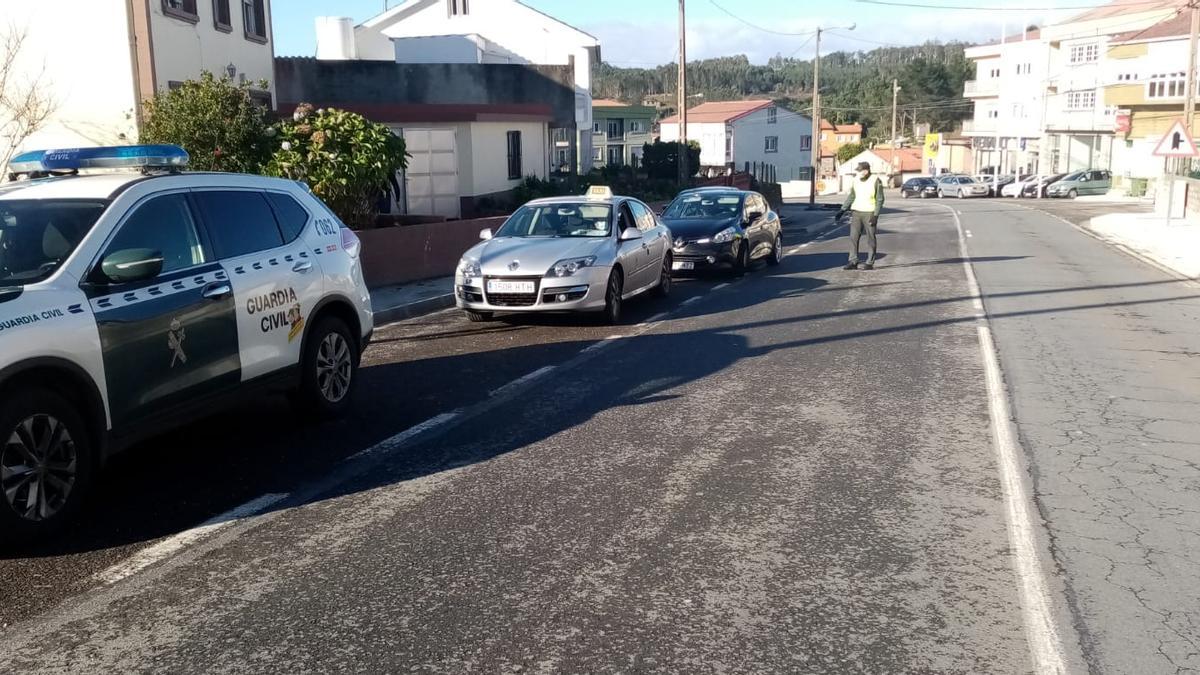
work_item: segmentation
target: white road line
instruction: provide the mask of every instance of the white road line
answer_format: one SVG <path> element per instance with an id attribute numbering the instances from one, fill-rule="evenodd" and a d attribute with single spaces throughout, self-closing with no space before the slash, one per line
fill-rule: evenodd
<path id="1" fill-rule="evenodd" d="M 557 367 L 553 365 L 549 365 L 536 370 L 508 383 L 501 387 L 490 392 L 489 396 L 495 396 L 502 395 L 507 392 L 522 385 L 542 377 L 551 372 Z"/>
<path id="2" fill-rule="evenodd" d="M 729 282 L 725 282 L 717 285 L 712 288 L 711 291 L 717 291 L 729 286 L 730 284 Z"/>
<path id="3" fill-rule="evenodd" d="M 958 233 L 960 252 L 970 291 L 980 312 L 978 330 L 989 399 L 989 412 L 1007 516 L 1007 529 L 1012 550 L 1027 637 L 1036 674 L 1068 672 L 1063 642 L 1054 619 L 1046 571 L 1049 567 L 1043 563 L 1038 548 L 1030 497 L 1024 478 L 1025 471 L 1020 461 L 1021 451 L 993 338 L 981 300 L 981 293 L 968 252 L 965 233 L 957 213 L 950 207 L 944 207 L 953 214 Z"/>
<path id="4" fill-rule="evenodd" d="M 702 300 L 702 296 L 696 296 L 691 298 L 690 298 L 682 303 L 681 306 L 691 305 Z"/>
<path id="5" fill-rule="evenodd" d="M 131 557 L 94 575 L 101 583 L 113 584 L 172 556 L 186 547 L 196 543 L 243 519 L 248 518 L 264 511 L 285 498 L 288 494 L 266 494 L 217 516 L 195 527 L 167 538 L 138 552 Z"/>
<path id="6" fill-rule="evenodd" d="M 342 462 L 352 462 L 373 455 L 392 450 L 412 438 L 449 422 L 461 415 L 460 409 L 450 412 L 440 414 L 381 441 L 372 446 L 350 456 Z"/>

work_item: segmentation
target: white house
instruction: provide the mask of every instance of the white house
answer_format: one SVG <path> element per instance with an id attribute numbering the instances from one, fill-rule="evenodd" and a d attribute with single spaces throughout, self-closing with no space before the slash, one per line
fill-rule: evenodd
<path id="1" fill-rule="evenodd" d="M 964 124 L 963 135 L 973 138 L 980 169 L 998 168 L 1002 172 L 1066 172 L 1090 168 L 1113 168 L 1113 158 L 1121 153 L 1113 130 L 1117 122 L 1116 107 L 1105 103 L 1106 69 L 1104 63 L 1112 35 L 1144 30 L 1174 16 L 1182 5 L 1182 0 L 1119 0 L 1093 8 L 1065 22 L 1006 37 L 1003 41 L 967 49 L 965 55 L 976 63 L 977 78 L 965 84 L 964 96 L 975 101 L 974 119 Z"/>
<path id="2" fill-rule="evenodd" d="M 813 119 L 783 108 L 768 100 L 708 102 L 688 110 L 687 140 L 700 142 L 702 168 L 723 168 L 731 166 L 743 171 L 747 164 L 773 167 L 776 176 L 782 181 L 799 177 L 800 169 L 812 166 Z M 679 116 L 664 119 L 660 126 L 660 139 L 665 142 L 677 141 L 679 137 Z"/>
<path id="3" fill-rule="evenodd" d="M 55 103 L 54 113 L 47 125 L 18 148 L 71 147 L 134 142 L 137 138 L 144 102 L 155 94 L 206 71 L 240 80 L 269 82 L 260 97 L 263 105 L 272 106 L 274 61 L 270 0 L 86 0 L 4 0 L 4 24 L 10 24 L 26 36 L 17 65 L 16 79 L 29 81 L 40 76 L 43 88 Z M 0 138 L 0 163 L 7 154 L 6 139 Z"/>
<path id="4" fill-rule="evenodd" d="M 318 45 L 318 58 L 350 58 L 394 61 L 398 63 L 445 63 L 573 65 L 575 73 L 576 139 L 581 166 L 592 159 L 592 103 L 591 90 L 592 68 L 600 62 L 600 44 L 597 38 L 515 0 L 407 0 L 354 28 L 352 44 L 344 45 L 344 33 L 334 30 L 322 33 Z"/>

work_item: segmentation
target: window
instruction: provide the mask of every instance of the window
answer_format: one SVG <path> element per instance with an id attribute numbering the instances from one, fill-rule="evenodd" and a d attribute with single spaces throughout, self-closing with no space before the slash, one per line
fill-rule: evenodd
<path id="1" fill-rule="evenodd" d="M 991 109 L 987 111 L 987 117 L 990 119 L 998 119 L 999 115 L 999 111 L 996 109 Z"/>
<path id="2" fill-rule="evenodd" d="M 1137 78 L 1136 74 L 1132 73 L 1122 73 L 1117 75 L 1116 80 L 1119 82 L 1128 83 L 1135 82 Z"/>
<path id="3" fill-rule="evenodd" d="M 1076 111 L 1081 110 L 1090 110 L 1095 107 L 1096 97 L 1095 90 L 1091 91 L 1075 91 L 1067 93 L 1067 109 Z"/>
<path id="4" fill-rule="evenodd" d="M 0 201 L 0 287 L 35 283 L 53 274 L 61 263 L 66 260 L 92 228 L 107 206 L 106 202 L 94 200 L 25 199 L 20 200 L 9 199 Z"/>
<path id="5" fill-rule="evenodd" d="M 601 132 L 601 122 L 597 121 L 594 124 L 594 133 L 596 134 L 600 134 Z"/>
<path id="6" fill-rule="evenodd" d="M 194 23 L 198 22 L 197 5 L 197 0 L 162 0 L 162 8 L 165 15 L 170 16 Z"/>
<path id="7" fill-rule="evenodd" d="M 607 147 L 607 164 L 610 166 L 620 166 L 624 164 L 624 145 L 613 145 Z"/>
<path id="8" fill-rule="evenodd" d="M 1024 64 L 1018 64 L 1016 70 L 1018 75 L 1026 74 L 1030 74 L 1032 71 L 1032 66 L 1029 62 Z"/>
<path id="9" fill-rule="evenodd" d="M 646 133 L 646 127 L 645 122 L 641 121 L 631 121 L 629 128 L 630 133 Z"/>
<path id="10" fill-rule="evenodd" d="M 800 151 L 810 151 L 812 143 L 811 144 L 812 139 L 811 135 L 805 135 L 800 137 Z"/>
<path id="11" fill-rule="evenodd" d="M 522 178 L 522 166 L 521 131 L 509 131 L 507 134 L 507 155 L 508 177 L 510 180 Z"/>
<path id="12" fill-rule="evenodd" d="M 231 32 L 232 28 L 231 17 L 230 0 L 213 0 L 213 15 L 214 27 L 218 30 L 224 32 Z"/>
<path id="13" fill-rule="evenodd" d="M 624 138 L 625 132 L 623 119 L 610 119 L 607 123 L 607 137 L 610 139 L 620 139 Z"/>
<path id="14" fill-rule="evenodd" d="M 772 107 L 767 109 L 767 124 L 777 124 L 777 109 L 774 107 Z"/>
<path id="15" fill-rule="evenodd" d="M 222 259 L 229 259 L 280 247 L 284 242 L 273 212 L 262 193 L 250 191 L 201 191 L 193 194 L 204 218 L 206 227 L 212 237 L 216 255 Z"/>
<path id="16" fill-rule="evenodd" d="M 1183 98 L 1186 94 L 1186 74 L 1182 72 L 1152 75 L 1147 86 L 1147 98 Z"/>
<path id="17" fill-rule="evenodd" d="M 259 42 L 266 42 L 267 30 L 264 0 L 242 0 L 244 34 L 247 39 Z"/>
<path id="18" fill-rule="evenodd" d="M 295 199 L 286 194 L 269 192 L 265 194 L 273 209 L 285 243 L 289 243 L 295 240 L 307 225 L 310 215 Z"/>
<path id="19" fill-rule="evenodd" d="M 765 203 L 762 197 L 755 192 L 746 196 L 743 217 L 745 221 L 750 222 L 750 215 L 754 213 L 765 214 L 766 210 Z"/>
<path id="20" fill-rule="evenodd" d="M 773 153 L 778 152 L 778 136 L 769 136 L 765 138 L 765 143 L 764 152 L 769 153 Z"/>
<path id="21" fill-rule="evenodd" d="M 204 263 L 205 256 L 186 197 L 182 194 L 172 194 L 153 198 L 137 208 L 127 219 L 108 246 L 105 255 L 128 249 L 149 249 L 160 252 L 163 258 L 162 274 L 186 269 Z"/>
<path id="22" fill-rule="evenodd" d="M 1099 53 L 1099 47 L 1097 43 L 1089 43 L 1087 44 L 1073 45 L 1070 49 L 1069 63 L 1074 65 L 1097 62 Z"/>
<path id="23" fill-rule="evenodd" d="M 447 0 L 449 16 L 464 16 L 469 13 L 468 0 Z"/>
<path id="24" fill-rule="evenodd" d="M 641 231 L 646 232 L 657 227 L 657 222 L 650 209 L 639 202 L 631 201 L 628 204 L 634 216 L 637 227 Z"/>

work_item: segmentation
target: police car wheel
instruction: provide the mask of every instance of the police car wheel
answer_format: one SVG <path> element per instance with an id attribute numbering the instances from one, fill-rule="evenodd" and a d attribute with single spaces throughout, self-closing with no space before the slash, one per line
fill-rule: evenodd
<path id="1" fill-rule="evenodd" d="M 358 353 L 350 331 L 344 322 L 334 317 L 327 317 L 319 322 L 309 337 L 303 356 L 299 402 L 306 410 L 327 416 L 340 415 L 349 407 L 356 382 L 359 362 Z"/>
<path id="2" fill-rule="evenodd" d="M 67 400 L 50 390 L 38 389 L 3 400 L 3 411 L 0 415 L 0 541 L 20 541 L 49 534 L 68 522 L 84 497 L 90 482 L 93 456 L 89 432 L 81 416 Z"/>

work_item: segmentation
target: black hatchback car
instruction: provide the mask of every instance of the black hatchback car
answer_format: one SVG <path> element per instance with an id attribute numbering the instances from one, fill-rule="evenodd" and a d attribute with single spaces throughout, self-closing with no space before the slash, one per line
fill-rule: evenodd
<path id="1" fill-rule="evenodd" d="M 904 182 L 901 188 L 902 197 L 906 199 L 915 197 L 920 198 L 929 198 L 937 196 L 937 183 L 932 177 L 918 177 L 911 178 Z"/>
<path id="2" fill-rule="evenodd" d="M 752 261 L 762 259 L 773 265 L 779 264 L 783 257 L 782 227 L 779 218 L 761 194 L 732 188 L 719 190 L 711 189 L 682 191 L 663 212 L 660 218 L 671 232 L 673 239 L 673 271 L 687 272 L 721 268 L 740 274 L 746 272 Z"/>

